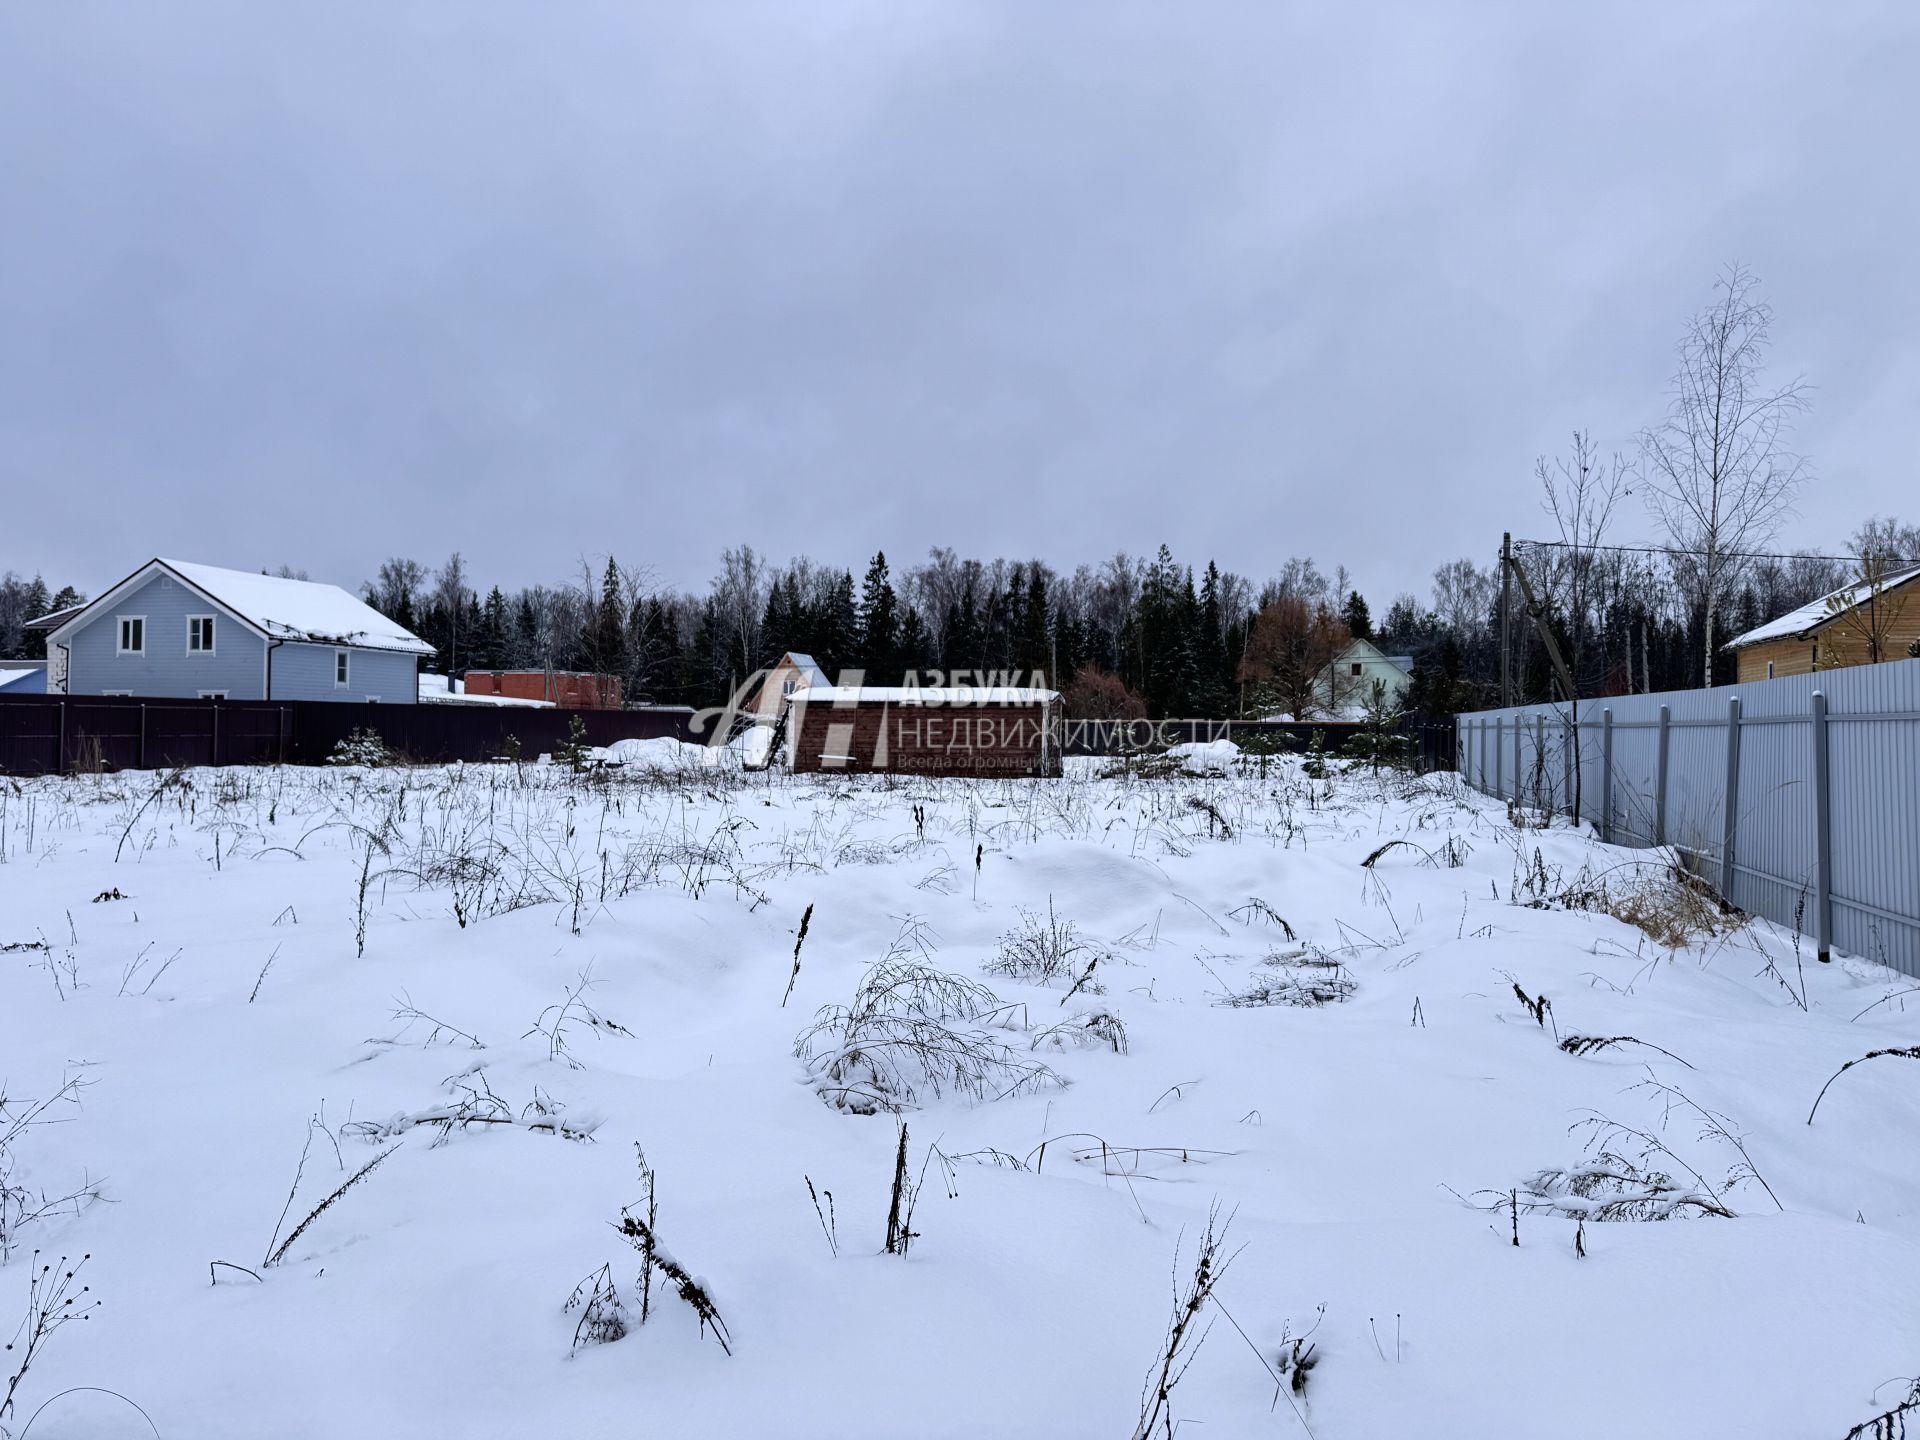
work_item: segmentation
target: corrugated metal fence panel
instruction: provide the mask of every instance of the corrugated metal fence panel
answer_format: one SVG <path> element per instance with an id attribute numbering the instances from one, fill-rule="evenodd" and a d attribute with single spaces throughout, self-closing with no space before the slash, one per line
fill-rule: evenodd
<path id="1" fill-rule="evenodd" d="M 1694 860 L 1735 905 L 1813 935 L 1819 818 L 1814 794 L 1814 693 L 1826 698 L 1830 768 L 1833 946 L 1920 976 L 1920 659 L 1721 688 L 1583 700 L 1579 705 L 1578 813 L 1623 845 L 1651 846 L 1659 829 L 1658 768 L 1661 706 L 1670 710 L 1664 839 Z M 1543 705 L 1462 715 L 1457 720 L 1458 770 L 1482 792 L 1564 812 L 1574 808 L 1566 705 Z M 1730 699 L 1740 699 L 1738 790 L 1732 875 L 1723 874 Z M 1610 805 L 1605 770 L 1606 712 L 1612 712 Z M 1517 729 L 1521 742 L 1519 765 L 1512 749 Z"/>

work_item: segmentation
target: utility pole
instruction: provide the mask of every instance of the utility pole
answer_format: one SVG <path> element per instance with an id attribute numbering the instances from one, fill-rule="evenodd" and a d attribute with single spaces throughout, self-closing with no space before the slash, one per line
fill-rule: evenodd
<path id="1" fill-rule="evenodd" d="M 1513 704 L 1510 627 L 1512 558 L 1511 534 L 1503 533 L 1501 556 L 1500 645 L 1500 704 L 1504 708 Z"/>

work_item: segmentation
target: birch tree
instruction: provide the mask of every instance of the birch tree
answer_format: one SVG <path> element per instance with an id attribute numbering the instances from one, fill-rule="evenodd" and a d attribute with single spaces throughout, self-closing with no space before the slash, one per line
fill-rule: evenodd
<path id="1" fill-rule="evenodd" d="M 1666 416 L 1641 434 L 1644 469 L 1652 511 L 1664 529 L 1675 556 L 1675 575 L 1690 587 L 1702 617 L 1702 685 L 1711 688 L 1718 607 L 1727 588 L 1737 580 L 1750 551 L 1772 539 L 1808 475 L 1808 462 L 1788 445 L 1793 420 L 1808 407 L 1810 387 L 1801 377 L 1773 387 L 1763 378 L 1774 312 L 1760 296 L 1757 276 L 1734 264 L 1716 281 L 1716 299 L 1690 320 L 1682 338 Z"/>

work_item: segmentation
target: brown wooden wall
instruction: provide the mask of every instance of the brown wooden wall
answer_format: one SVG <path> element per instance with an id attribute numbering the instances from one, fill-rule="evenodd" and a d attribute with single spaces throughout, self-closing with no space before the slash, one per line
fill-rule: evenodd
<path id="1" fill-rule="evenodd" d="M 1814 634 L 1803 639 L 1785 638 L 1745 647 L 1738 652 L 1738 680 L 1742 683 L 1874 663 L 1864 626 L 1858 627 L 1839 619 L 1825 622 Z M 1889 592 L 1882 602 L 1890 614 L 1876 626 L 1881 635 L 1880 662 L 1909 659 L 1908 646 L 1920 638 L 1920 584 L 1911 583 Z M 1767 668 L 1769 660 L 1774 666 L 1770 677 Z"/>
<path id="2" fill-rule="evenodd" d="M 1036 705 L 925 706 L 869 702 L 838 708 L 817 703 L 794 707 L 799 723 L 792 766 L 795 772 L 890 773 L 985 777 L 1039 776 L 1043 773 L 1061 773 L 1057 736 L 1042 745 L 1043 716 L 1058 717 Z"/>

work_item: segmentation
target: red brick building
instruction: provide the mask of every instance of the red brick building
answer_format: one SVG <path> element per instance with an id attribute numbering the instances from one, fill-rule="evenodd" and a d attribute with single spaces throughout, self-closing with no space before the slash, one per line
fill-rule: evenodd
<path id="1" fill-rule="evenodd" d="M 465 693 L 471 696 L 495 695 L 519 699 L 548 701 L 559 707 L 579 709 L 620 709 L 623 703 L 621 681 L 615 677 L 575 671 L 491 671 L 469 670 L 464 675 Z"/>
<path id="2" fill-rule="evenodd" d="M 1057 691 L 1006 687 L 941 689 L 870 687 L 816 689 L 794 694 L 789 702 L 788 759 L 794 773 L 900 773 L 987 778 L 1054 776 L 1062 773 L 1058 730 L 1063 712 Z"/>

